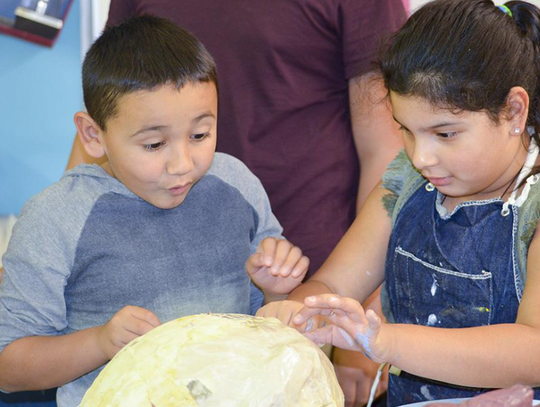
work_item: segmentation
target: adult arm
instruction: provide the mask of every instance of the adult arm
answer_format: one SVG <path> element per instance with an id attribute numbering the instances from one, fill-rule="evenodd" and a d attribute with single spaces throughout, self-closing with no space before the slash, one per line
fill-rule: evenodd
<path id="1" fill-rule="evenodd" d="M 403 146 L 402 137 L 397 124 L 393 119 L 390 105 L 386 96 L 387 93 L 382 78 L 378 73 L 372 72 L 349 79 L 349 100 L 354 141 L 360 164 L 360 173 L 357 203 L 357 213 L 359 211 L 372 189 L 381 179 L 386 167 L 396 156 Z"/>
<path id="2" fill-rule="evenodd" d="M 107 161 L 106 155 L 100 158 L 96 158 L 89 155 L 85 150 L 80 139 L 78 134 L 76 134 L 66 168 L 66 170 L 70 170 L 80 164 L 86 163 L 87 164 L 96 164 L 100 165 Z"/>

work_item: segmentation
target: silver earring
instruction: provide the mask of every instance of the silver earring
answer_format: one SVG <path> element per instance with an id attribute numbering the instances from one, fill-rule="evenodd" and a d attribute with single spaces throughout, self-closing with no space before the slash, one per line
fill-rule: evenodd
<path id="1" fill-rule="evenodd" d="M 514 131 L 514 133 L 519 134 L 521 131 L 521 129 L 519 128 L 515 128 Z"/>

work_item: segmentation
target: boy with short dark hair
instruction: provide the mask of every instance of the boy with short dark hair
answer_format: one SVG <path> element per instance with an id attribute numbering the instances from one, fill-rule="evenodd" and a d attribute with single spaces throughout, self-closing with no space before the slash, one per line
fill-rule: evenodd
<path id="1" fill-rule="evenodd" d="M 303 279 L 309 262 L 299 249 L 280 237 L 282 229 L 271 212 L 269 201 L 258 179 L 241 162 L 226 154 L 215 154 L 217 109 L 217 77 L 214 62 L 202 45 L 194 37 L 167 20 L 143 15 L 106 30 L 90 49 L 83 65 L 83 89 L 87 111 L 75 114 L 75 124 L 87 152 L 94 157 L 108 156 L 104 165 L 82 165 L 66 173 L 62 179 L 27 203 L 14 229 L 9 248 L 3 259 L 5 271 L 0 289 L 0 388 L 7 391 L 32 390 L 59 386 L 58 406 L 77 406 L 99 371 L 124 345 L 162 323 L 182 316 L 205 312 L 254 313 L 264 300 L 249 278 L 263 290 L 267 302 L 289 292 Z"/>

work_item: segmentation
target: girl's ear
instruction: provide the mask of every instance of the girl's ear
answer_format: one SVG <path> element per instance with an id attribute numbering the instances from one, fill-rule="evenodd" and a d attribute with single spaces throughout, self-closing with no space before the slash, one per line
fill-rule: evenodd
<path id="1" fill-rule="evenodd" d="M 508 122 L 511 127 L 510 132 L 515 135 L 521 135 L 526 130 L 526 126 L 529 109 L 529 96 L 523 87 L 516 86 L 510 89 L 507 99 L 508 114 Z M 520 129 L 520 131 L 516 131 L 516 129 Z"/>
<path id="2" fill-rule="evenodd" d="M 77 129 L 78 135 L 87 154 L 94 158 L 100 158 L 105 155 L 106 151 L 99 137 L 99 133 L 101 130 L 98 124 L 85 112 L 77 112 L 74 116 L 74 122 Z"/>

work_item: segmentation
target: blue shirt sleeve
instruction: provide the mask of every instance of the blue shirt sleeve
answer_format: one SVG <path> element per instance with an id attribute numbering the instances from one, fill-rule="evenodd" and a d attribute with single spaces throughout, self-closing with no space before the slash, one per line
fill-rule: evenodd
<path id="1" fill-rule="evenodd" d="M 264 298 L 264 296 L 261 290 L 256 287 L 253 283 L 251 283 L 250 296 L 250 311 L 251 315 L 255 315 L 259 308 L 261 308 L 263 304 Z"/>

